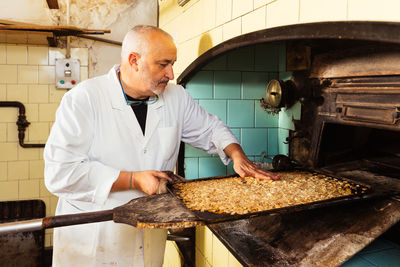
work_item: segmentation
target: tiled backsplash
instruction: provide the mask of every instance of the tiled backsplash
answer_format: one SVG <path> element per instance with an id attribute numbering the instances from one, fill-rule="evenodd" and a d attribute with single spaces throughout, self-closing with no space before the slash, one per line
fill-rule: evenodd
<path id="1" fill-rule="evenodd" d="M 25 104 L 27 120 L 31 123 L 26 131 L 25 143 L 45 143 L 55 117 L 55 113 L 60 101 L 66 90 L 55 89 L 55 58 L 64 58 L 65 50 L 54 48 L 50 48 L 46 45 L 27 44 L 27 40 L 22 44 L 18 43 L 14 44 L 10 43 L 12 35 L 7 35 L 7 43 L 0 43 L 0 101 L 18 101 Z M 18 143 L 18 134 L 16 122 L 18 118 L 18 108 L 0 108 L 0 201 L 34 199 L 42 199 L 46 205 L 46 216 L 53 216 L 57 202 L 57 197 L 48 192 L 44 184 L 43 175 L 44 164 L 42 154 L 44 148 L 21 148 Z M 81 67 L 81 80 L 88 79 L 88 48 L 71 48 L 71 57 L 80 59 Z M 45 246 L 50 246 L 52 230 L 46 230 Z"/>
<path id="2" fill-rule="evenodd" d="M 278 78 L 289 79 L 291 74 L 285 71 L 285 45 L 278 43 L 271 43 L 252 46 L 238 49 L 215 59 L 196 74 L 186 86 L 187 90 L 196 101 L 209 112 L 218 116 L 223 122 L 227 124 L 238 139 L 250 160 L 259 161 L 262 154 L 264 161 L 270 161 L 273 156 L 280 153 L 287 154 L 288 150 L 287 145 L 283 143 L 288 135 L 288 129 L 292 128 L 291 120 L 293 116 L 298 117 L 300 113 L 300 105 L 294 110 L 283 111 L 280 115 L 266 113 L 260 106 L 259 101 L 265 94 L 265 88 L 269 80 Z M 218 157 L 210 155 L 189 145 L 185 145 L 185 175 L 188 179 L 229 174 L 233 173 L 232 164 L 225 166 Z"/>

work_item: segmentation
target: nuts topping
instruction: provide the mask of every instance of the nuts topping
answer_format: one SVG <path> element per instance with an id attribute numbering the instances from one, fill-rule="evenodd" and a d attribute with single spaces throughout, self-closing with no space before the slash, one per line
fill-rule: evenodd
<path id="1" fill-rule="evenodd" d="M 352 195 L 357 185 L 320 174 L 301 171 L 295 172 L 279 172 L 280 180 L 263 180 L 250 177 L 241 178 L 239 177 L 206 180 L 175 184 L 174 186 L 178 191 L 178 195 L 190 210 L 205 211 L 216 213 L 241 214 L 251 213 L 308 203 L 318 201 L 345 196 Z"/>

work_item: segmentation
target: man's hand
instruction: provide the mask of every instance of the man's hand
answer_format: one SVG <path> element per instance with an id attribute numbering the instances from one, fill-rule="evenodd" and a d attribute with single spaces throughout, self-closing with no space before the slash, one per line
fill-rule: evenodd
<path id="1" fill-rule="evenodd" d="M 280 179 L 279 178 L 279 176 L 271 172 L 262 169 L 258 166 L 252 162 L 246 157 L 246 158 L 241 159 L 234 161 L 234 166 L 233 164 L 234 171 L 242 177 L 253 177 L 261 179 L 274 180 Z"/>
<path id="2" fill-rule="evenodd" d="M 151 195 L 155 194 L 159 192 L 160 181 L 161 179 L 165 179 L 171 181 L 173 180 L 166 174 L 167 173 L 151 170 L 149 171 L 145 171 L 133 172 L 133 177 L 132 175 L 133 183 L 132 181 L 133 185 L 132 184 L 133 189 L 135 189 L 140 190 L 149 195 Z"/>
<path id="3" fill-rule="evenodd" d="M 279 179 L 279 176 L 271 172 L 262 169 L 248 159 L 239 144 L 232 143 L 225 148 L 224 152 L 234 161 L 233 168 L 236 173 L 242 177 L 246 177 L 248 176 L 257 178 L 262 179 L 275 180 Z"/>
<path id="4" fill-rule="evenodd" d="M 162 192 L 162 190 L 159 190 L 160 184 L 163 186 L 160 182 L 161 179 L 165 179 L 171 181 L 173 180 L 165 173 L 159 171 L 151 170 L 146 171 L 130 172 L 125 171 L 121 171 L 118 178 L 114 183 L 111 189 L 111 192 L 128 190 L 131 189 L 135 189 L 140 190 L 149 195 L 151 195 Z"/>

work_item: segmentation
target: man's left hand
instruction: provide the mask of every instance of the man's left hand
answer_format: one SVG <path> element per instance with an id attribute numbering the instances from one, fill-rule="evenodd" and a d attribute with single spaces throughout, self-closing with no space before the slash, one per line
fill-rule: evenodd
<path id="1" fill-rule="evenodd" d="M 234 161 L 234 165 L 233 166 L 235 172 L 242 177 L 253 177 L 261 179 L 275 180 L 279 179 L 279 176 L 271 172 L 262 169 L 254 163 L 252 162 L 251 162 L 247 157 L 242 159 Z"/>
<path id="2" fill-rule="evenodd" d="M 233 168 L 236 173 L 242 177 L 253 177 L 261 179 L 275 180 L 279 179 L 279 176 L 271 172 L 262 169 L 254 163 L 248 159 L 239 144 L 231 143 L 233 144 L 228 145 L 224 150 L 227 155 L 232 159 L 234 163 Z"/>

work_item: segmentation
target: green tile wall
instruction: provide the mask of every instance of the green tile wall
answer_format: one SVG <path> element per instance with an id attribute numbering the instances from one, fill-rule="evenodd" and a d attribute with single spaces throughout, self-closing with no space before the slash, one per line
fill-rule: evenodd
<path id="1" fill-rule="evenodd" d="M 202 177 L 208 177 L 212 176 L 225 175 L 227 170 L 226 167 L 221 161 L 218 157 L 210 157 L 208 158 L 199 158 L 199 176 Z"/>
<path id="2" fill-rule="evenodd" d="M 220 70 L 227 70 L 227 55 L 221 55 L 223 56 L 219 56 L 214 59 L 205 66 L 204 65 L 203 70 L 213 70 L 211 71 Z"/>
<path id="3" fill-rule="evenodd" d="M 255 108 L 254 109 L 255 104 L 253 100 L 228 100 L 228 121 L 227 125 L 231 127 L 246 127 L 253 128 L 254 126 Z"/>
<path id="4" fill-rule="evenodd" d="M 286 138 L 289 136 L 289 131 L 288 129 L 278 128 L 278 134 L 279 154 L 289 155 L 288 154 L 288 149 L 289 151 L 288 145 L 285 145 L 285 142 L 287 142 Z"/>
<path id="5" fill-rule="evenodd" d="M 217 99 L 240 99 L 241 89 L 241 73 L 237 71 L 216 71 L 214 75 L 214 97 Z"/>
<path id="6" fill-rule="evenodd" d="M 201 157 L 208 157 L 211 156 L 207 153 L 199 149 L 193 147 L 187 144 L 185 144 L 185 157 L 193 158 L 194 157 L 198 158 Z"/>
<path id="7" fill-rule="evenodd" d="M 267 138 L 268 142 L 267 147 L 268 154 L 273 155 L 279 154 L 279 140 L 278 135 L 279 129 L 277 128 L 268 128 L 268 134 Z"/>
<path id="8" fill-rule="evenodd" d="M 280 128 L 294 130 L 294 125 L 293 120 L 298 120 L 300 119 L 301 111 L 301 106 L 300 102 L 296 102 L 290 109 L 286 109 L 284 108 L 280 111 L 278 123 Z"/>
<path id="9" fill-rule="evenodd" d="M 375 240 L 369 245 L 347 261 L 340 266 L 343 267 L 377 267 L 381 266 L 386 267 L 395 267 L 400 266 L 400 245 L 399 245 L 381 237 Z"/>
<path id="10" fill-rule="evenodd" d="M 281 43 L 271 43 L 258 45 L 237 49 L 215 59 L 198 72 L 187 85 L 186 89 L 197 102 L 209 112 L 218 116 L 222 121 L 228 125 L 243 147 L 246 154 L 252 161 L 265 161 L 270 162 L 272 157 L 279 153 L 287 154 L 289 148 L 283 143 L 288 135 L 290 128 L 284 127 L 289 125 L 285 120 L 293 115 L 292 112 L 282 119 L 278 115 L 266 113 L 259 105 L 259 100 L 265 96 L 265 88 L 269 80 L 283 77 L 288 78 L 291 74 L 286 71 L 285 46 Z M 207 177 L 234 173 L 232 163 L 227 166 L 223 165 L 219 158 L 185 144 L 185 176 L 189 178 Z"/>
<path id="11" fill-rule="evenodd" d="M 199 177 L 199 158 L 195 157 L 195 158 L 186 157 L 184 161 L 185 167 L 185 177 L 188 179 L 193 179 Z"/>
<path id="12" fill-rule="evenodd" d="M 231 70 L 246 71 L 246 70 L 253 71 L 254 69 L 255 54 L 254 47 L 246 47 L 238 49 L 237 49 L 230 52 L 227 56 L 227 70 Z M 260 55 L 259 53 L 258 56 Z"/>
<path id="13" fill-rule="evenodd" d="M 248 155 L 260 155 L 267 150 L 268 128 L 246 128 L 242 129 L 242 142 L 241 142 L 243 149 L 247 156 Z M 266 152 L 269 154 L 271 153 Z"/>
<path id="14" fill-rule="evenodd" d="M 260 99 L 265 96 L 265 84 L 269 79 L 269 74 L 265 72 L 243 72 L 242 75 L 242 99 Z"/>
<path id="15" fill-rule="evenodd" d="M 225 100 L 218 100 L 212 99 L 214 100 L 199 100 L 199 102 L 198 103 L 203 107 L 210 113 L 217 115 L 226 125 L 227 122 L 227 110 L 226 105 L 227 107 L 227 101 Z"/>
<path id="16" fill-rule="evenodd" d="M 279 117 L 277 114 L 273 114 L 265 112 L 261 106 L 257 102 L 255 105 L 255 127 L 267 127 L 267 128 L 271 127 L 273 128 L 278 127 L 279 123 Z"/>
<path id="17" fill-rule="evenodd" d="M 231 127 L 230 129 L 235 136 L 240 143 L 241 141 L 241 129 L 239 128 L 233 128 Z"/>
<path id="18" fill-rule="evenodd" d="M 279 49 L 281 45 L 277 44 L 262 44 L 254 46 L 256 56 L 255 59 L 255 64 L 254 69 L 257 71 L 266 71 L 275 72 L 279 71 L 279 64 L 280 62 L 285 63 L 285 51 L 283 50 L 284 54 L 279 53 L 280 49 Z M 284 70 L 286 69 L 285 67 Z"/>
<path id="19" fill-rule="evenodd" d="M 213 77 L 214 73 L 210 71 L 199 71 L 193 78 L 187 85 L 186 88 L 190 94 L 194 99 L 212 99 L 213 97 Z"/>

